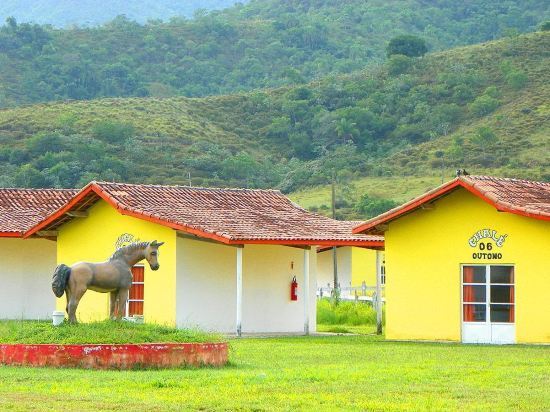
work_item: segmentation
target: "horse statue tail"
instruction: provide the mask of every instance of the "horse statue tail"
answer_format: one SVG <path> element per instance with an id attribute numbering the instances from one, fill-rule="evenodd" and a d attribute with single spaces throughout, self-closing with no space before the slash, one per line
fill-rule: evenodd
<path id="1" fill-rule="evenodd" d="M 71 268 L 64 264 L 59 264 L 55 270 L 52 281 L 52 289 L 55 295 L 55 296 L 59 298 L 63 296 L 67 284 L 71 273 Z"/>

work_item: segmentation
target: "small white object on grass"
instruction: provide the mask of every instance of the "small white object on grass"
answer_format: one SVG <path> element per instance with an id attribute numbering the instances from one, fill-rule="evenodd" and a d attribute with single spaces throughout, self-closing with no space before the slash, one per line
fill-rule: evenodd
<path id="1" fill-rule="evenodd" d="M 65 312 L 59 311 L 54 311 L 52 314 L 52 322 L 54 326 L 58 326 L 62 324 L 64 320 L 65 316 Z"/>

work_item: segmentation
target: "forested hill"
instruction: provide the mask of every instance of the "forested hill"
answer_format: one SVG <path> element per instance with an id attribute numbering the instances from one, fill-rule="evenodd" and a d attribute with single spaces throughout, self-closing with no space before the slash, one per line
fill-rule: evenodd
<path id="1" fill-rule="evenodd" d="M 13 17 L 22 22 L 29 22 L 52 25 L 56 27 L 63 27 L 71 25 L 88 26 L 98 25 L 111 20 L 120 15 L 124 15 L 133 20 L 143 23 L 155 19 L 167 20 L 177 16 L 193 17 L 194 13 L 200 10 L 210 10 L 227 8 L 237 2 L 233 0 L 90 0 L 1 0 L 0 5 L 0 17 L 2 21 L 9 17 Z"/>
<path id="2" fill-rule="evenodd" d="M 126 98 L 50 103 L 20 108 L 0 110 L 0 186 L 40 187 L 45 186 L 78 187 L 93 179 L 143 182 L 188 184 L 188 172 L 194 185 L 278 187 L 288 192 L 328 182 L 333 174 L 348 181 L 385 176 L 410 176 L 450 178 L 457 167 L 464 167 L 471 172 L 550 180 L 550 154 L 548 150 L 550 85 L 550 34 L 546 31 L 426 55 L 422 58 L 393 57 L 380 66 L 348 75 L 332 76 L 304 85 L 240 94 L 202 98 Z"/>
<path id="3" fill-rule="evenodd" d="M 471 0 L 466 2 L 453 0 L 257 0 L 200 16 L 193 20 L 175 19 L 165 23 L 157 22 L 141 25 L 121 17 L 98 28 L 84 28 L 60 30 L 9 20 L 0 30 L 0 107 L 10 107 L 20 104 L 69 99 L 83 100 L 104 97 L 139 97 L 200 96 L 232 93 L 254 89 L 304 83 L 331 73 L 349 73 L 362 69 L 369 63 L 384 61 L 386 45 L 392 37 L 402 34 L 413 34 L 423 37 L 432 51 L 474 43 L 534 30 L 541 21 L 549 18 L 548 3 L 540 0 Z"/>

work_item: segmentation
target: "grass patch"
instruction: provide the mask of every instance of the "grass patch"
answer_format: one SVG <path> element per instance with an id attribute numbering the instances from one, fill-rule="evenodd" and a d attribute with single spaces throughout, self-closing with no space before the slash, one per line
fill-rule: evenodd
<path id="1" fill-rule="evenodd" d="M 317 332 L 324 332 L 342 334 L 372 335 L 376 334 L 376 325 L 339 325 L 317 324 Z"/>
<path id="2" fill-rule="evenodd" d="M 330 300 L 325 298 L 318 301 L 317 304 L 317 323 L 327 325 L 351 325 L 355 326 L 362 325 L 376 325 L 376 312 L 370 303 L 362 302 L 357 302 L 342 301 L 336 306 L 331 303 Z"/>
<path id="3" fill-rule="evenodd" d="M 320 332 L 327 332 L 334 333 L 347 334 L 352 333 L 346 326 L 340 325 L 320 325 L 321 327 L 320 329 L 318 326 L 317 331 Z"/>
<path id="4" fill-rule="evenodd" d="M 321 337 L 294 337 L 232 340 L 231 365 L 223 369 L 123 371 L 107 371 L 64 369 L 0 367 L 0 410 L 70 410 L 86 411 L 119 410 L 122 404 L 127 411 L 159 410 L 166 411 L 193 410 L 314 410 L 318 411 L 349 410 L 447 410 L 506 411 L 550 409 L 550 346 L 505 346 L 388 342 L 377 336 L 325 336 Z"/>
<path id="5" fill-rule="evenodd" d="M 56 327 L 49 322 L 39 321 L 0 321 L 0 343 L 54 344 L 88 344 L 165 343 L 208 342 L 218 342 L 223 340 L 221 335 L 202 331 L 198 329 L 179 329 L 151 324 L 138 324 L 127 322 L 106 321 L 87 323 L 82 323 L 74 325 L 66 323 Z"/>

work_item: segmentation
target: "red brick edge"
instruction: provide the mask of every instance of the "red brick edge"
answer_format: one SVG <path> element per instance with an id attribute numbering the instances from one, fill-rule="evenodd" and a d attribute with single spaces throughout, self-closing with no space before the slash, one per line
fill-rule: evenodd
<path id="1" fill-rule="evenodd" d="M 214 366 L 219 367 L 225 365 L 228 360 L 228 345 L 226 341 L 221 343 L 158 343 L 136 344 L 100 344 L 70 345 L 48 344 L 0 344 L 0 364 L 9 365 L 41 367 L 74 367 L 92 369 L 130 369 L 153 368 L 171 368 L 185 366 Z"/>

